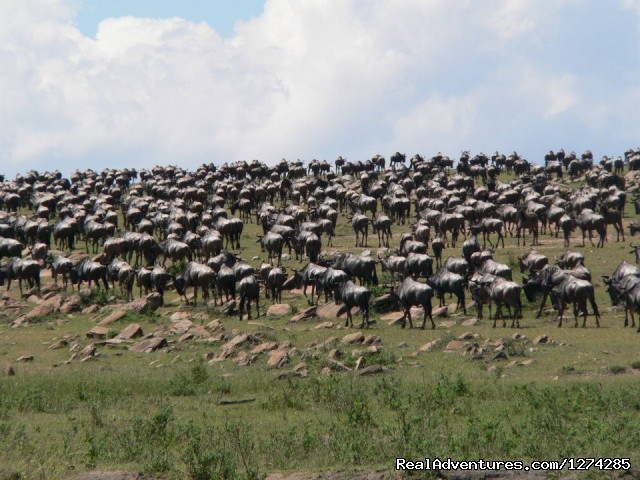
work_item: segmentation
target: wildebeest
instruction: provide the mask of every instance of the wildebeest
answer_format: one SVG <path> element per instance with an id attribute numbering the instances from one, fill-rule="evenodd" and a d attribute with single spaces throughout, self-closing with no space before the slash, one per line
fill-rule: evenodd
<path id="1" fill-rule="evenodd" d="M 314 304 L 314 299 L 318 278 L 323 274 L 327 267 L 320 266 L 310 262 L 301 271 L 294 270 L 294 280 L 296 288 L 302 288 L 304 296 L 308 298 L 306 292 L 308 286 L 312 286 L 311 296 L 311 300 L 307 300 L 310 304 Z"/>
<path id="2" fill-rule="evenodd" d="M 85 256 L 78 264 L 74 266 L 71 272 L 72 283 L 77 283 L 79 290 L 82 283 L 86 281 L 90 288 L 93 281 L 96 287 L 100 287 L 100 282 L 101 280 L 106 290 L 109 290 L 108 280 L 107 267 L 100 263 L 93 261 L 89 258 Z"/>
<path id="3" fill-rule="evenodd" d="M 216 283 L 217 290 L 221 300 L 223 292 L 227 303 L 230 299 L 235 299 L 236 289 L 236 276 L 233 268 L 223 263 L 218 268 Z"/>
<path id="4" fill-rule="evenodd" d="M 442 252 L 444 249 L 444 241 L 440 237 L 436 237 L 433 241 L 431 245 L 434 255 L 436 262 L 436 268 L 442 268 Z"/>
<path id="5" fill-rule="evenodd" d="M 348 274 L 342 270 L 338 269 L 328 268 L 324 269 L 324 272 L 316 277 L 316 291 L 318 295 L 318 301 L 321 292 L 324 292 L 325 298 L 325 302 L 328 302 L 329 298 L 334 296 L 335 289 L 341 284 L 351 279 Z"/>
<path id="6" fill-rule="evenodd" d="M 180 241 L 170 238 L 162 242 L 157 244 L 157 250 L 163 257 L 162 266 L 165 266 L 167 258 L 171 259 L 173 263 L 187 259 L 192 262 L 192 258 L 191 251 L 188 245 Z"/>
<path id="7" fill-rule="evenodd" d="M 5 280 L 7 281 L 7 292 L 10 288 L 12 280 L 17 279 L 19 283 L 20 293 L 23 297 L 22 281 L 26 280 L 30 287 L 36 286 L 39 293 L 41 284 L 40 279 L 40 263 L 31 259 L 23 259 L 15 257 L 12 257 L 5 266 L 0 267 L 0 285 L 3 285 Z"/>
<path id="8" fill-rule="evenodd" d="M 400 304 L 403 311 L 402 328 L 405 328 L 407 317 L 411 328 L 413 328 L 412 319 L 410 311 L 412 306 L 422 306 L 424 310 L 424 318 L 421 328 L 424 329 L 427 317 L 430 318 L 432 329 L 435 329 L 435 324 L 432 315 L 432 307 L 431 300 L 433 296 L 433 289 L 428 285 L 417 281 L 407 276 L 398 287 L 392 288 L 392 295 L 397 296 Z"/>
<path id="9" fill-rule="evenodd" d="M 539 218 L 536 213 L 530 212 L 523 207 L 518 208 L 517 234 L 516 232 L 518 247 L 520 244 L 520 239 L 522 236 L 523 245 L 526 245 L 526 238 L 525 236 L 526 230 L 531 230 L 533 238 L 531 244 L 534 246 L 538 244 L 538 224 Z"/>
<path id="10" fill-rule="evenodd" d="M 603 216 L 596 214 L 591 209 L 583 209 L 581 213 L 575 216 L 576 225 L 581 229 L 583 241 L 582 247 L 585 247 L 585 242 L 586 232 L 588 231 L 589 235 L 589 239 L 592 245 L 593 246 L 597 246 L 593 243 L 592 236 L 593 231 L 595 230 L 599 236 L 597 247 L 604 247 L 604 243 L 606 234 L 606 224 Z"/>
<path id="11" fill-rule="evenodd" d="M 282 251 L 284 244 L 284 239 L 281 234 L 276 234 L 271 232 L 267 232 L 264 236 L 258 236 L 258 241 L 261 245 L 263 253 L 266 250 L 268 254 L 268 260 L 270 263 L 273 257 L 277 258 L 277 265 L 281 264 Z"/>
<path id="12" fill-rule="evenodd" d="M 560 283 L 552 288 L 550 295 L 552 303 L 558 311 L 559 317 L 559 327 L 562 327 L 563 313 L 567 303 L 572 303 L 574 312 L 575 323 L 575 327 L 579 326 L 577 317 L 580 310 L 583 315 L 583 319 L 582 328 L 586 327 L 586 318 L 588 314 L 587 301 L 591 304 L 596 321 L 596 326 L 600 327 L 598 307 L 595 301 L 594 287 L 589 281 L 581 280 L 569 275 Z"/>
<path id="13" fill-rule="evenodd" d="M 393 274 L 398 274 L 401 278 L 405 276 L 405 269 L 406 257 L 402 256 L 396 256 L 392 255 L 385 258 L 381 257 L 378 253 L 378 256 L 381 266 L 383 272 L 387 271 Z"/>
<path id="14" fill-rule="evenodd" d="M 366 216 L 362 214 L 356 213 L 351 218 L 347 217 L 348 220 L 350 220 L 356 236 L 356 240 L 355 247 L 361 246 L 362 247 L 367 246 L 368 240 L 368 230 L 369 220 Z"/>
<path id="15" fill-rule="evenodd" d="M 371 293 L 365 286 L 358 286 L 349 280 L 341 284 L 335 289 L 334 294 L 336 305 L 344 304 L 347 312 L 347 318 L 344 326 L 353 326 L 351 309 L 357 306 L 360 310 L 362 315 L 362 322 L 359 328 L 363 328 L 364 327 L 369 328 L 369 305 Z"/>
<path id="16" fill-rule="evenodd" d="M 556 264 L 562 269 L 571 269 L 579 265 L 584 265 L 585 259 L 584 255 L 578 252 L 568 250 L 559 257 L 556 257 Z"/>
<path id="17" fill-rule="evenodd" d="M 266 284 L 266 289 L 271 293 L 272 303 L 282 303 L 282 288 L 287 279 L 287 275 L 286 270 L 282 267 L 274 267 L 270 269 L 267 275 Z"/>
<path id="18" fill-rule="evenodd" d="M 518 257 L 519 265 L 521 274 L 528 272 L 533 272 L 541 270 L 543 267 L 549 263 L 549 259 L 544 255 L 538 254 L 536 251 L 532 250 L 527 254 Z"/>
<path id="19" fill-rule="evenodd" d="M 197 305 L 197 291 L 199 287 L 202 291 L 202 296 L 204 300 L 209 299 L 209 288 L 213 286 L 216 275 L 211 267 L 191 261 L 187 263 L 184 269 L 174 280 L 174 286 L 178 294 L 184 298 L 187 304 L 189 303 L 186 293 L 187 288 L 194 287 L 193 297 L 194 305 Z M 214 293 L 214 303 L 216 302 Z"/>
<path id="20" fill-rule="evenodd" d="M 372 283 L 378 286 L 378 278 L 374 258 L 349 253 L 345 254 L 337 254 L 330 268 L 345 270 L 351 277 L 359 280 L 361 285 L 369 286 Z"/>
<path id="21" fill-rule="evenodd" d="M 500 317 L 503 321 L 503 327 L 506 327 L 506 321 L 502 313 L 502 308 L 503 304 L 510 308 L 512 321 L 511 328 L 515 326 L 520 327 L 519 318 L 521 317 L 522 307 L 520 295 L 522 287 L 514 282 L 490 275 L 481 275 L 475 274 L 469 281 L 470 290 L 478 311 L 478 318 L 482 319 L 482 309 L 483 303 L 489 303 L 489 314 L 491 319 L 491 303 L 496 304 L 496 311 L 493 317 L 494 322 L 492 327 L 496 328 L 496 320 Z"/>
<path id="22" fill-rule="evenodd" d="M 8 238 L 0 237 L 0 260 L 4 257 L 9 257 L 7 258 L 16 257 L 21 257 L 22 253 L 23 247 L 22 243 L 14 239 Z"/>
<path id="23" fill-rule="evenodd" d="M 125 300 L 133 300 L 133 287 L 136 276 L 135 272 L 126 261 L 121 261 L 114 257 L 107 267 L 107 271 L 113 286 L 115 290 L 116 282 L 119 286 L 122 292 L 125 296 Z"/>
<path id="24" fill-rule="evenodd" d="M 51 269 L 51 273 L 56 289 L 58 288 L 58 280 L 57 282 L 58 275 L 61 275 L 63 279 L 63 286 L 64 290 L 66 290 L 73 266 L 72 260 L 66 257 L 59 255 L 49 255 L 47 262 L 45 264 Z M 73 283 L 72 286 L 73 289 Z"/>
<path id="25" fill-rule="evenodd" d="M 405 276 L 411 276 L 415 278 L 422 277 L 427 278 L 433 274 L 433 262 L 432 258 L 425 254 L 415 253 L 409 253 L 406 258 L 405 267 Z"/>
<path id="26" fill-rule="evenodd" d="M 251 302 L 255 300 L 257 313 L 258 318 L 260 316 L 259 303 L 259 298 L 260 286 L 254 275 L 251 275 L 244 278 L 240 281 L 238 291 L 240 299 L 239 318 L 241 321 L 244 313 L 245 304 L 247 309 L 248 319 L 251 319 Z"/>
<path id="27" fill-rule="evenodd" d="M 464 314 L 466 314 L 465 294 L 464 291 L 466 283 L 464 277 L 455 273 L 453 273 L 442 267 L 437 273 L 429 278 L 427 282 L 434 290 L 436 295 L 440 301 L 439 306 L 441 307 L 445 305 L 444 297 L 445 293 L 450 293 L 456 295 L 457 299 L 456 309 L 462 306 Z"/>
<path id="28" fill-rule="evenodd" d="M 444 268 L 451 272 L 456 273 L 464 277 L 468 275 L 470 267 L 469 263 L 463 258 L 459 257 L 449 257 L 445 263 Z"/>
<path id="29" fill-rule="evenodd" d="M 377 233 L 379 241 L 379 247 L 385 245 L 389 249 L 389 238 L 392 237 L 391 228 L 392 222 L 390 218 L 386 215 L 377 215 L 372 223 L 373 233 Z"/>
<path id="30" fill-rule="evenodd" d="M 496 246 L 498 246 L 501 239 L 503 248 L 504 248 L 504 238 L 503 234 L 504 224 L 502 220 L 491 218 L 483 218 L 479 223 L 470 227 L 471 233 L 475 236 L 482 232 L 483 237 L 483 248 L 486 247 L 487 239 L 492 247 L 494 246 L 490 239 L 490 233 L 497 233 L 497 239 Z"/>

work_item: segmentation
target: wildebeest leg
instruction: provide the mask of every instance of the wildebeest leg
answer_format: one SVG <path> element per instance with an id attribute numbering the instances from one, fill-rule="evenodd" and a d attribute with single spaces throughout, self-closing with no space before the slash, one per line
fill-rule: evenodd
<path id="1" fill-rule="evenodd" d="M 408 319 L 411 330 L 413 328 L 411 312 L 410 313 L 411 306 L 408 306 L 405 311 L 405 315 Z M 404 322 L 403 324 L 403 329 L 404 327 Z"/>
<path id="2" fill-rule="evenodd" d="M 600 327 L 600 323 L 599 320 L 600 316 L 595 299 L 593 294 L 589 296 L 589 301 L 594 311 L 594 315 L 596 319 L 596 327 Z M 586 306 L 586 300 L 585 302 L 585 308 Z"/>
<path id="3" fill-rule="evenodd" d="M 243 313 L 244 313 L 245 297 L 241 296 L 240 303 L 239 316 L 239 320 L 242 321 Z"/>
<path id="4" fill-rule="evenodd" d="M 542 311 L 546 302 L 548 296 L 548 292 L 545 291 L 543 294 L 543 298 L 538 311 L 536 318 L 540 318 Z"/>

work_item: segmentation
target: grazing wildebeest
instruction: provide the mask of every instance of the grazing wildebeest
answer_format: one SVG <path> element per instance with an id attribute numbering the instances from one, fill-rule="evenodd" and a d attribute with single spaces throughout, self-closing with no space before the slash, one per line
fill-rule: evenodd
<path id="1" fill-rule="evenodd" d="M 239 290 L 238 290 L 240 299 L 239 318 L 241 321 L 244 313 L 245 303 L 247 309 L 248 319 L 251 319 L 251 302 L 255 300 L 257 313 L 258 318 L 260 316 L 259 305 L 259 297 L 260 287 L 255 275 L 251 275 L 242 279 L 239 284 Z"/>
<path id="2" fill-rule="evenodd" d="M 489 314 L 491 319 L 491 303 L 495 303 L 496 307 L 496 311 L 493 320 L 493 328 L 496 328 L 496 320 L 500 317 L 503 321 L 503 327 L 506 327 L 506 321 L 502 313 L 502 305 L 507 305 L 511 312 L 512 322 L 511 327 L 520 327 L 519 318 L 521 317 L 522 307 L 520 295 L 522 287 L 516 283 L 503 278 L 490 275 L 482 275 L 474 274 L 469 283 L 470 290 L 478 310 L 478 318 L 482 319 L 482 306 L 485 302 L 489 304 Z"/>
<path id="3" fill-rule="evenodd" d="M 371 294 L 367 287 L 362 286 L 358 286 L 349 280 L 341 284 L 335 289 L 334 294 L 336 305 L 344 304 L 347 312 L 347 319 L 344 325 L 353 327 L 351 308 L 356 307 L 360 309 L 362 316 L 362 322 L 359 328 L 363 328 L 364 327 L 369 328 L 369 303 Z"/>
<path id="4" fill-rule="evenodd" d="M 320 275 L 316 276 L 316 291 L 318 295 L 318 300 L 319 302 L 320 293 L 324 291 L 325 299 L 325 303 L 328 302 L 330 297 L 334 297 L 335 289 L 341 284 L 351 279 L 348 274 L 342 270 L 334 269 L 329 267 Z"/>
<path id="5" fill-rule="evenodd" d="M 109 290 L 107 267 L 100 263 L 92 261 L 89 257 L 85 257 L 76 265 L 72 268 L 72 283 L 77 283 L 79 290 L 82 283 L 86 281 L 90 288 L 93 281 L 97 287 L 100 288 L 100 282 L 101 280 L 106 290 Z"/>
<path id="6" fill-rule="evenodd" d="M 8 238 L 0 237 L 0 260 L 4 257 L 9 257 L 7 258 L 16 257 L 21 257 L 22 253 L 23 247 L 22 243 L 14 239 Z"/>
<path id="7" fill-rule="evenodd" d="M 595 229 L 599 236 L 597 247 L 604 247 L 604 243 L 606 234 L 606 226 L 604 217 L 602 215 L 596 214 L 590 209 L 583 209 L 581 213 L 575 216 L 576 225 L 581 229 L 583 241 L 582 247 L 585 247 L 585 242 L 586 232 L 589 231 L 589 238 L 592 246 L 596 246 L 593 242 L 592 237 L 592 233 Z"/>
<path id="8" fill-rule="evenodd" d="M 536 319 L 540 317 L 547 298 L 550 294 L 553 287 L 557 286 L 569 276 L 590 281 L 591 276 L 589 271 L 581 265 L 571 270 L 562 270 L 557 266 L 548 264 L 539 271 L 534 273 L 530 278 L 523 277 L 523 289 L 529 302 L 533 302 L 540 293 L 544 296 L 536 316 Z"/>
<path id="9" fill-rule="evenodd" d="M 464 277 L 466 277 L 470 270 L 470 266 L 468 262 L 464 258 L 458 257 L 449 257 L 445 263 L 444 268 L 451 272 L 456 273 Z"/>
<path id="10" fill-rule="evenodd" d="M 162 266 L 165 266 L 167 258 L 171 259 L 173 263 L 187 259 L 192 262 L 191 250 L 188 245 L 175 239 L 170 238 L 158 244 L 157 245 L 157 252 L 163 255 Z"/>
<path id="11" fill-rule="evenodd" d="M 535 251 L 531 250 L 528 254 L 519 256 L 518 258 L 520 270 L 520 273 L 523 274 L 527 272 L 533 272 L 541 270 L 543 267 L 549 263 L 549 259 L 544 255 L 539 254 Z"/>
<path id="12" fill-rule="evenodd" d="M 281 264 L 282 251 L 284 244 L 284 239 L 282 235 L 270 232 L 268 232 L 263 236 L 258 235 L 258 243 L 261 243 L 262 252 L 267 251 L 268 255 L 268 261 L 271 262 L 273 257 L 277 258 L 277 265 Z"/>
<path id="13" fill-rule="evenodd" d="M 31 289 L 34 285 L 36 285 L 39 293 L 41 284 L 40 281 L 40 266 L 39 262 L 31 259 L 23 259 L 15 257 L 12 257 L 5 266 L 0 267 L 0 285 L 3 285 L 6 278 L 7 283 L 7 292 L 10 288 L 12 279 L 18 279 L 21 297 L 23 296 L 22 281 L 26 280 Z"/>
<path id="14" fill-rule="evenodd" d="M 591 304 L 596 321 L 596 326 L 600 327 L 598 307 L 595 301 L 594 287 L 589 281 L 578 279 L 569 275 L 559 284 L 553 287 L 550 294 L 552 303 L 558 311 L 559 317 L 559 327 L 562 326 L 563 313 L 567 303 L 572 303 L 574 312 L 575 323 L 574 327 L 578 327 L 578 312 L 582 310 L 583 318 L 582 328 L 586 327 L 586 318 L 588 314 L 587 301 Z"/>
<path id="15" fill-rule="evenodd" d="M 412 306 L 422 306 L 424 310 L 424 317 L 421 329 L 425 328 L 427 316 L 430 319 L 432 328 L 435 329 L 435 324 L 432 315 L 432 307 L 431 300 L 434 293 L 432 288 L 428 285 L 417 281 L 410 277 L 406 277 L 399 286 L 391 289 L 392 295 L 397 296 L 403 312 L 403 317 L 401 327 L 405 329 L 407 317 L 409 321 L 410 328 L 413 328 L 412 319 L 410 311 Z"/>
<path id="16" fill-rule="evenodd" d="M 436 262 L 436 268 L 442 268 L 442 253 L 444 249 L 444 241 L 440 237 L 436 237 L 433 241 L 431 245 L 434 255 Z"/>
<path id="17" fill-rule="evenodd" d="M 445 305 L 444 294 L 449 293 L 456 295 L 457 299 L 456 309 L 462 306 L 464 312 L 466 315 L 466 309 L 464 289 L 466 284 L 464 277 L 455 273 L 453 273 L 442 267 L 437 273 L 429 278 L 427 282 L 434 290 L 436 295 L 440 301 L 439 306 L 441 307 Z"/>
<path id="18" fill-rule="evenodd" d="M 384 244 L 389 249 L 389 240 L 392 236 L 391 229 L 392 222 L 390 218 L 386 215 L 377 215 L 372 223 L 373 233 L 377 233 L 379 241 L 379 248 Z"/>
<path id="19" fill-rule="evenodd" d="M 331 265 L 331 268 L 343 270 L 353 278 L 358 279 L 361 285 L 369 286 L 372 283 L 378 286 L 378 279 L 375 265 L 376 263 L 374 259 L 370 257 L 348 253 L 346 254 L 339 254 L 335 256 L 334 261 Z"/>
<path id="20" fill-rule="evenodd" d="M 61 275 L 63 279 L 63 287 L 66 292 L 69 279 L 71 275 L 71 271 L 73 267 L 73 263 L 71 259 L 63 256 L 57 255 L 52 256 L 50 255 L 45 265 L 51 269 L 51 273 L 56 289 L 58 288 L 58 283 L 57 281 L 58 275 Z M 73 283 L 72 288 L 73 290 Z"/>
<path id="21" fill-rule="evenodd" d="M 266 289 L 271 292 L 271 296 L 273 304 L 282 302 L 282 294 L 283 286 L 287 279 L 287 275 L 286 270 L 282 267 L 274 267 L 270 269 L 267 275 L 266 284 Z"/>
<path id="22" fill-rule="evenodd" d="M 483 248 L 485 248 L 487 240 L 488 240 L 492 248 L 494 246 L 490 239 L 490 234 L 495 232 L 498 236 L 496 246 L 498 246 L 501 239 L 503 248 L 504 248 L 504 237 L 502 232 L 504 228 L 504 223 L 502 220 L 491 218 L 483 218 L 478 224 L 470 226 L 471 235 L 477 236 L 480 232 L 483 236 Z"/>
<path id="23" fill-rule="evenodd" d="M 356 236 L 356 241 L 355 245 L 356 247 L 360 246 L 363 247 L 367 245 L 368 241 L 368 233 L 369 219 L 364 214 L 356 213 L 351 218 L 347 217 L 347 220 L 350 220 Z"/>
<path id="24" fill-rule="evenodd" d="M 209 299 L 209 288 L 215 283 L 216 275 L 212 268 L 205 265 L 190 261 L 187 264 L 184 269 L 174 280 L 174 286 L 178 294 L 184 298 L 187 304 L 189 303 L 186 293 L 187 287 L 193 287 L 194 291 L 193 295 L 194 305 L 197 305 L 197 290 L 199 287 L 202 291 L 202 296 L 204 300 Z M 216 297 L 214 292 L 214 304 L 216 301 Z"/>

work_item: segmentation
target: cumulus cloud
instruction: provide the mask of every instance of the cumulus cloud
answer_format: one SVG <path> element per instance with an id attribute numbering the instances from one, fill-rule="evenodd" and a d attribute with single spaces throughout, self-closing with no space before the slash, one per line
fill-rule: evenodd
<path id="1" fill-rule="evenodd" d="M 594 110 L 620 122 L 616 137 L 623 148 L 637 129 L 610 108 L 625 105 L 625 98 L 638 98 L 631 74 L 608 87 L 606 99 L 595 95 L 602 82 L 601 71 L 577 72 L 571 56 L 566 60 L 567 40 L 562 34 L 578 10 L 595 22 L 604 22 L 600 2 L 543 2 L 528 0 L 453 2 L 446 0 L 419 0 L 358 2 L 354 0 L 267 0 L 262 16 L 237 24 L 233 38 L 223 38 L 207 24 L 180 19 L 112 18 L 101 21 L 95 39 L 82 35 L 74 24 L 78 3 L 66 0 L 26 0 L 6 0 L 0 4 L 0 105 L 0 170 L 10 174 L 30 168 L 72 170 L 76 168 L 173 163 L 195 168 L 199 163 L 259 159 L 272 163 L 282 158 L 334 158 L 341 154 L 355 160 L 399 150 L 430 155 L 440 150 L 453 156 L 462 149 L 514 149 L 534 157 L 551 147 L 544 142 L 566 124 L 570 142 L 588 142 L 597 130 L 605 139 L 607 127 L 594 119 Z M 629 46 L 637 36 L 637 26 L 626 33 Z M 634 4 L 629 0 L 621 0 L 620 12 Z"/>

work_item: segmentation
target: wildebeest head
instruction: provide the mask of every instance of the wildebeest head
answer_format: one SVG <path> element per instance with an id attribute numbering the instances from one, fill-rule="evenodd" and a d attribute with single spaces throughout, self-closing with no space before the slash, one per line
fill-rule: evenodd
<path id="1" fill-rule="evenodd" d="M 523 290 L 528 301 L 533 302 L 542 292 L 543 287 L 539 278 L 537 277 L 528 278 L 523 276 L 522 278 L 523 286 Z"/>

